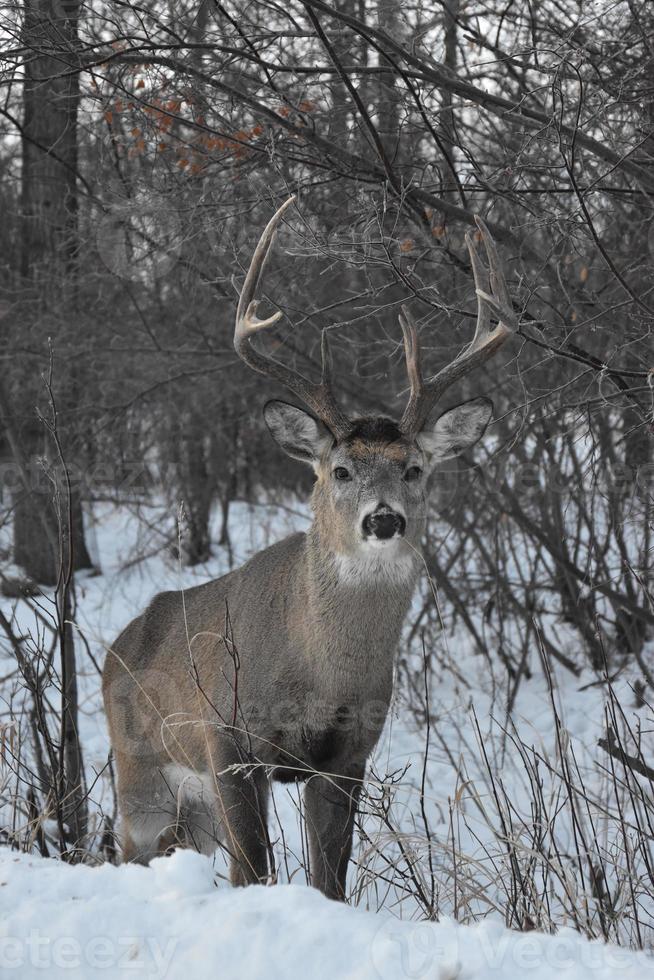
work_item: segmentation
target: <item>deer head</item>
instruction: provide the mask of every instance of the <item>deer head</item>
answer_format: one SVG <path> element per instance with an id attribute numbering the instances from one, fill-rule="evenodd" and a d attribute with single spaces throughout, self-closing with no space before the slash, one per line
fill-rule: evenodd
<path id="1" fill-rule="evenodd" d="M 417 327 L 404 306 L 400 317 L 411 396 L 399 423 L 385 417 L 348 418 L 341 410 L 333 396 L 326 330 L 322 334 L 322 373 L 320 382 L 312 382 L 253 345 L 255 335 L 270 328 L 282 315 L 279 311 L 264 320 L 258 319 L 256 294 L 264 264 L 283 216 L 295 199 L 290 197 L 267 224 L 254 253 L 239 299 L 234 339 L 235 351 L 251 368 L 282 383 L 309 408 L 310 412 L 278 400 L 267 402 L 263 414 L 273 438 L 288 455 L 312 465 L 317 477 L 312 500 L 319 535 L 335 555 L 346 562 L 364 556 L 399 562 L 419 543 L 424 524 L 427 478 L 437 464 L 460 454 L 480 440 L 492 416 L 493 404 L 487 398 L 477 398 L 457 406 L 432 419 L 433 410 L 447 388 L 491 357 L 517 327 L 495 243 L 482 219 L 475 218 L 487 256 L 488 272 L 481 261 L 471 234 L 465 234 L 476 288 L 478 310 L 475 333 L 469 346 L 429 381 L 423 378 Z"/>

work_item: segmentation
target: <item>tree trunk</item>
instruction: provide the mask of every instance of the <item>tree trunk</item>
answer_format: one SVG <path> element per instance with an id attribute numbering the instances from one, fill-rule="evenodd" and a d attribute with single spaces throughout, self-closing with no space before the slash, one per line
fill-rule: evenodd
<path id="1" fill-rule="evenodd" d="M 24 114 L 22 140 L 22 202 L 21 255 L 23 277 L 39 283 L 39 294 L 55 302 L 60 302 L 62 289 L 70 289 L 69 274 L 78 249 L 76 181 L 77 161 L 77 116 L 79 97 L 78 73 L 70 70 L 68 54 L 72 54 L 77 46 L 77 25 L 79 9 L 76 0 L 26 0 L 23 39 L 30 52 L 26 59 L 23 95 Z"/>
<path id="2" fill-rule="evenodd" d="M 173 460 L 175 468 L 179 495 L 183 503 L 185 522 L 181 543 L 183 562 L 190 566 L 205 562 L 211 555 L 210 528 L 210 512 L 214 491 L 213 482 L 208 463 L 205 431 L 206 420 L 204 415 L 191 410 L 179 419 L 173 439 Z"/>
<path id="3" fill-rule="evenodd" d="M 78 73 L 70 70 L 71 55 L 77 48 L 78 0 L 25 0 L 23 38 L 28 53 L 24 67 L 21 210 L 21 269 L 25 290 L 30 300 L 30 318 L 42 319 L 54 309 L 63 314 L 75 309 L 76 265 L 78 246 L 76 179 L 77 163 L 77 116 L 79 97 Z M 37 485 L 22 488 L 15 502 L 14 541 L 15 558 L 31 577 L 46 585 L 56 582 L 59 571 L 59 550 L 52 546 L 52 535 L 44 533 L 44 525 L 53 530 L 55 541 L 59 539 L 52 490 L 47 488 L 47 479 L 37 479 Z M 21 463 L 33 477 L 39 471 L 38 457 L 42 454 L 43 432 L 37 424 L 28 422 L 21 434 Z M 92 563 L 85 544 L 81 502 L 76 491 L 72 498 L 74 568 L 91 567 Z M 59 434 L 67 458 L 73 456 L 74 434 L 59 427 Z M 65 379 L 69 402 L 76 388 L 73 377 Z M 34 415 L 30 405 L 26 413 Z"/>
<path id="4" fill-rule="evenodd" d="M 400 118 L 402 95 L 395 69 L 389 67 L 389 71 L 381 71 L 379 78 L 378 113 L 378 130 L 389 159 L 394 162 L 401 162 Z M 397 38 L 400 33 L 400 6 L 397 0 L 380 0 L 378 7 L 378 24 L 390 37 Z M 380 68 L 387 67 L 387 62 L 380 56 Z"/>
<path id="5" fill-rule="evenodd" d="M 74 613 L 73 599 L 71 594 L 72 582 L 63 581 L 57 597 L 60 635 L 60 666 L 62 682 L 61 717 L 61 751 L 60 756 L 62 767 L 60 785 L 62 808 L 68 832 L 68 842 L 72 848 L 71 858 L 74 860 L 85 845 L 88 819 L 86 796 L 84 789 L 84 773 L 82 749 L 79 733 L 79 700 L 73 627 Z"/>

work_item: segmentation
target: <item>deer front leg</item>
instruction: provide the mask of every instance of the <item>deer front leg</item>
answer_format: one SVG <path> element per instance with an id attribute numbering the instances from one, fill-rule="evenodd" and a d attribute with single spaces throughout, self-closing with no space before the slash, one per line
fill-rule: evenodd
<path id="1" fill-rule="evenodd" d="M 261 770 L 245 775 L 241 773 L 222 774 L 218 780 L 216 805 L 220 824 L 220 840 L 230 856 L 230 880 L 233 885 L 240 886 L 265 882 L 269 874 L 268 857 L 267 812 L 268 783 Z"/>
<path id="2" fill-rule="evenodd" d="M 353 828 L 364 769 L 358 769 L 345 777 L 316 774 L 308 780 L 304 793 L 306 824 L 308 833 L 311 868 L 311 883 L 328 897 L 344 901 L 348 863 L 351 855 Z"/>

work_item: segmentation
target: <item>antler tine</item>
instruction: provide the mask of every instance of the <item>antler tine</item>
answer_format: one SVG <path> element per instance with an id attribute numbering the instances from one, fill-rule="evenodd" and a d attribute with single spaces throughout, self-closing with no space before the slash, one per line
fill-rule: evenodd
<path id="1" fill-rule="evenodd" d="M 236 315 L 236 323 L 235 342 L 243 336 L 272 325 L 280 319 L 282 314 L 279 310 L 272 316 L 264 320 L 260 320 L 255 316 L 258 303 L 255 297 L 261 275 L 278 227 L 285 212 L 295 200 L 296 196 L 292 195 L 281 206 L 269 221 L 264 230 L 254 251 L 240 295 Z"/>
<path id="2" fill-rule="evenodd" d="M 474 216 L 488 258 L 488 273 L 482 262 L 470 232 L 465 235 L 475 284 L 478 308 L 475 332 L 471 343 L 449 364 L 438 372 L 430 382 L 424 382 L 421 375 L 416 328 L 404 309 L 400 321 L 403 332 L 408 374 L 411 386 L 411 394 L 400 424 L 402 431 L 412 436 L 422 428 L 438 400 L 451 385 L 493 356 L 510 334 L 517 330 L 518 322 L 512 308 L 510 296 L 495 243 L 486 225 L 479 216 Z M 492 313 L 498 320 L 497 326 L 490 325 Z"/>
<path id="3" fill-rule="evenodd" d="M 412 416 L 416 410 L 424 394 L 424 382 L 421 369 L 421 355 L 417 327 L 407 307 L 402 305 L 399 320 L 403 335 L 404 349 L 407 374 L 410 385 L 410 396 L 405 411 L 405 416 Z"/>
<path id="4" fill-rule="evenodd" d="M 336 403 L 331 388 L 325 332 L 322 338 L 323 365 L 321 382 L 317 385 L 280 362 L 257 349 L 252 342 L 253 335 L 275 324 L 282 316 L 280 310 L 263 320 L 256 316 L 258 301 L 256 295 L 259 282 L 278 227 L 285 212 L 296 199 L 292 195 L 276 212 L 265 227 L 253 255 L 241 292 L 237 308 L 234 337 L 234 347 L 239 357 L 255 371 L 279 381 L 297 395 L 329 428 L 337 438 L 346 434 L 351 427 L 350 421 L 342 412 Z"/>
<path id="5" fill-rule="evenodd" d="M 475 331 L 471 345 L 478 343 L 480 338 L 487 335 L 491 326 L 491 309 L 486 298 L 489 287 L 489 277 L 478 255 L 473 238 L 470 232 L 466 232 L 465 241 L 469 254 L 474 281 L 478 307 Z"/>
<path id="6" fill-rule="evenodd" d="M 483 241 L 489 264 L 490 294 L 479 287 L 475 275 L 475 284 L 478 297 L 485 301 L 493 310 L 505 328 L 511 332 L 515 332 L 519 326 L 517 318 L 514 312 L 510 295 L 504 275 L 501 262 L 494 239 L 482 218 L 476 214 L 475 220 Z M 474 271 L 474 264 L 481 266 L 474 244 L 469 241 L 469 234 L 466 239 Z"/>

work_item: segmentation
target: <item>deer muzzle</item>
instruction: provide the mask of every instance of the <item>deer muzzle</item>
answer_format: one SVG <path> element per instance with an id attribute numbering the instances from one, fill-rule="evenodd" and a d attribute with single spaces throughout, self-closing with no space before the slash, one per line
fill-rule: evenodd
<path id="1" fill-rule="evenodd" d="M 384 504 L 380 504 L 375 510 L 364 517 L 362 524 L 363 535 L 367 538 L 375 538 L 379 540 L 388 540 L 396 536 L 400 537 L 404 534 L 406 527 L 405 517 Z"/>

